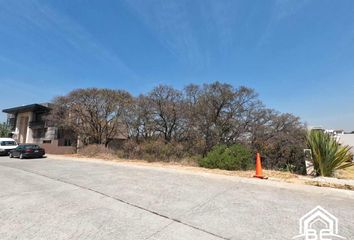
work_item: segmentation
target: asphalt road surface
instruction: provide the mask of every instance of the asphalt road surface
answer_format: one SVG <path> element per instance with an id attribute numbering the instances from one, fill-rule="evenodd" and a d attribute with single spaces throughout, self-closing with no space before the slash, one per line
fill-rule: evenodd
<path id="1" fill-rule="evenodd" d="M 354 240 L 354 191 L 349 191 L 274 182 L 264 180 L 240 178 L 201 173 L 194 173 L 178 170 L 95 161 L 60 160 L 48 158 L 42 159 L 27 159 L 23 160 L 0 157 L 0 240 L 15 239 L 27 240 L 36 239 L 45 239 L 130 240 L 148 239 L 153 240 L 181 240 L 260 239 L 290 239 L 299 233 L 299 219 L 310 210 L 319 205 L 326 209 L 339 220 L 339 235 Z"/>

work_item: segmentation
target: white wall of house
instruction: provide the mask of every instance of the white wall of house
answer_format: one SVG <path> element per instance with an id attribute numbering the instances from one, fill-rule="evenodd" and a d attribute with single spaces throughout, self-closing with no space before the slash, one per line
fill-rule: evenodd
<path id="1" fill-rule="evenodd" d="M 340 135 L 339 135 L 337 139 L 338 139 L 339 143 L 342 145 L 347 145 L 353 148 L 351 150 L 354 154 L 354 134 L 342 134 Z"/>
<path id="2" fill-rule="evenodd" d="M 46 131 L 44 136 L 40 138 L 34 138 L 33 130 L 29 127 L 29 123 L 34 120 L 34 113 L 32 112 L 22 112 L 24 113 L 19 113 L 17 116 L 15 129 L 14 133 L 13 138 L 20 143 L 31 143 L 42 144 L 44 140 L 48 140 L 52 141 L 55 139 L 57 128 L 55 127 L 48 127 Z M 24 120 L 24 119 L 28 119 L 26 124 Z M 26 129 L 22 126 L 27 125 Z M 26 135 L 25 139 L 24 135 Z"/>
<path id="3" fill-rule="evenodd" d="M 27 127 L 27 134 L 26 143 L 32 143 L 33 141 L 33 133 L 31 128 L 29 128 L 29 121 L 30 123 L 33 119 L 33 112 L 28 112 L 27 114 L 29 118 L 28 124 Z"/>
<path id="4" fill-rule="evenodd" d="M 17 116 L 16 125 L 14 135 L 14 137 L 18 142 L 23 143 L 27 143 L 32 141 L 33 140 L 32 136 L 32 131 L 29 127 L 29 122 L 32 121 L 33 117 L 33 113 L 31 112 L 25 112 L 23 113 L 19 113 Z M 24 124 L 28 126 L 25 129 L 24 126 L 23 128 Z"/>

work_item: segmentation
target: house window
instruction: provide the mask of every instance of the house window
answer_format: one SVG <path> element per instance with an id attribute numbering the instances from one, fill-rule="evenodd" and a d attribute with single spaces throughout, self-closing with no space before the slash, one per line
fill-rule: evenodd
<path id="1" fill-rule="evenodd" d="M 45 130 L 43 129 L 34 129 L 33 132 L 33 138 L 44 138 L 45 136 Z"/>
<path id="2" fill-rule="evenodd" d="M 43 140 L 43 144 L 51 144 L 51 140 Z"/>

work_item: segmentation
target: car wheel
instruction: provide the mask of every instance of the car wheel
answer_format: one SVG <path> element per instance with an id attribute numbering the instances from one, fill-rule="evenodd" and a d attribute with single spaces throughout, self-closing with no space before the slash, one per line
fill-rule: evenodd
<path id="1" fill-rule="evenodd" d="M 13 156 L 10 152 L 9 154 L 9 158 L 13 158 Z"/>
<path id="2" fill-rule="evenodd" d="M 21 159 L 23 159 L 24 158 L 22 152 L 19 157 Z"/>

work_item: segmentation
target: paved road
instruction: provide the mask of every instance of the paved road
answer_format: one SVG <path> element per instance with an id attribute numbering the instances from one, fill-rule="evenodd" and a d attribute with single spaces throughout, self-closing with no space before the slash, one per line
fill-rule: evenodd
<path id="1" fill-rule="evenodd" d="M 246 179 L 198 173 L 189 173 L 175 170 L 92 161 L 77 161 L 48 159 L 19 160 L 0 156 L 0 239 L 21 239 L 25 240 L 38 239 L 73 239 L 104 240 L 108 239 L 133 240 L 147 239 L 152 240 L 209 240 L 232 239 L 289 239 L 298 234 L 298 219 L 308 211 L 320 204 L 339 219 L 339 234 L 349 239 L 353 239 L 354 233 L 354 192 L 349 191 L 294 185 L 254 179 Z"/>

